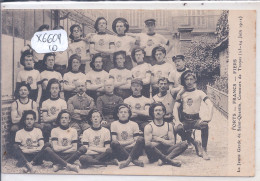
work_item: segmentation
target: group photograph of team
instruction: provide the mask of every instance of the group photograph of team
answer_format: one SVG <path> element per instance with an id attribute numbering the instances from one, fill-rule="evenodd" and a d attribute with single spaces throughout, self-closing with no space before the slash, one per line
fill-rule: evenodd
<path id="1" fill-rule="evenodd" d="M 143 20 L 144 29 L 142 33 L 129 32 L 130 25 L 126 18 L 120 17 L 114 19 L 112 23 L 112 30 L 114 34 L 107 34 L 108 22 L 105 17 L 100 16 L 95 21 L 94 25 L 95 33 L 88 33 L 83 35 L 83 30 L 80 24 L 74 24 L 69 27 L 68 36 L 69 42 L 67 50 L 62 52 L 37 53 L 30 44 L 26 44 L 20 51 L 20 63 L 23 67 L 17 74 L 14 94 L 15 98 L 11 105 L 11 124 L 9 137 L 11 146 L 11 157 L 14 161 L 12 168 L 19 169 L 19 173 L 42 173 L 42 170 L 47 169 L 44 173 L 80 174 L 97 173 L 103 174 L 102 170 L 106 169 L 114 174 L 122 170 L 127 170 L 126 174 L 134 174 L 138 170 L 138 174 L 149 174 L 149 170 L 142 172 L 147 166 L 156 172 L 156 168 L 175 169 L 189 168 L 194 171 L 198 167 L 210 166 L 212 162 L 217 162 L 218 148 L 215 148 L 214 139 L 219 136 L 218 129 L 226 129 L 220 121 L 222 117 L 205 90 L 200 89 L 199 82 L 203 77 L 198 78 L 197 72 L 187 65 L 186 55 L 180 53 L 173 55 L 168 54 L 176 48 L 171 40 L 156 31 L 158 20 L 152 17 Z M 65 29 L 61 24 L 52 28 L 47 24 L 42 24 L 36 32 Z M 205 116 L 200 116 L 202 111 Z M 214 124 L 222 124 L 215 127 Z"/>

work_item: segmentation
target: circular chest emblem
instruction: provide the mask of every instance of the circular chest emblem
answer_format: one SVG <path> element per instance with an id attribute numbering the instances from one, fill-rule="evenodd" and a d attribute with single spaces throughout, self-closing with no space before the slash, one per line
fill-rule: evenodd
<path id="1" fill-rule="evenodd" d="M 141 105 L 142 104 L 139 103 L 135 104 L 135 108 L 136 110 L 140 110 L 141 109 Z"/>
<path id="2" fill-rule="evenodd" d="M 122 80 L 122 76 L 121 75 L 117 75 L 117 82 L 121 82 Z"/>
<path id="3" fill-rule="evenodd" d="M 97 77 L 95 81 L 96 85 L 102 84 L 101 83 L 101 78 L 99 77 Z"/>
<path id="4" fill-rule="evenodd" d="M 53 107 L 50 108 L 50 113 L 53 115 L 55 115 L 57 111 L 57 108 L 53 106 Z"/>
<path id="5" fill-rule="evenodd" d="M 193 102 L 194 101 L 190 98 L 188 98 L 187 103 L 188 106 L 192 106 Z"/>
<path id="6" fill-rule="evenodd" d="M 69 142 L 67 138 L 63 138 L 62 141 L 62 146 L 68 146 L 68 142 Z"/>
<path id="7" fill-rule="evenodd" d="M 81 48 L 79 47 L 75 49 L 75 53 L 78 55 L 81 55 Z"/>
<path id="8" fill-rule="evenodd" d="M 115 45 L 118 49 L 119 48 L 121 47 L 121 41 L 117 41 Z"/>
<path id="9" fill-rule="evenodd" d="M 29 85 L 33 84 L 33 77 L 32 76 L 28 76 L 27 78 L 27 82 Z"/>
<path id="10" fill-rule="evenodd" d="M 103 46 L 105 43 L 104 39 L 100 39 L 98 43 L 100 46 Z"/>
<path id="11" fill-rule="evenodd" d="M 94 145 L 98 146 L 100 143 L 100 136 L 95 136 L 93 139 L 93 141 Z"/>
<path id="12" fill-rule="evenodd" d="M 141 72 L 140 71 L 136 71 L 135 73 L 135 77 L 138 78 L 141 76 Z"/>
<path id="13" fill-rule="evenodd" d="M 161 78 L 162 76 L 162 71 L 157 71 L 156 74 L 158 78 Z"/>
<path id="14" fill-rule="evenodd" d="M 123 140 L 127 140 L 128 136 L 128 133 L 125 131 L 124 130 L 121 134 L 121 136 Z"/>
<path id="15" fill-rule="evenodd" d="M 29 148 L 32 147 L 33 143 L 32 139 L 31 138 L 27 138 L 26 141 L 27 148 L 28 146 Z"/>
<path id="16" fill-rule="evenodd" d="M 150 38 L 147 42 L 147 46 L 153 46 L 154 44 L 153 40 L 151 39 Z"/>

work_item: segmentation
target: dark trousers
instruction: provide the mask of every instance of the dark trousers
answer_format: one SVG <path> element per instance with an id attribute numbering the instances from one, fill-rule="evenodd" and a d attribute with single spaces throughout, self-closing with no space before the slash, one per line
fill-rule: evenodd
<path id="1" fill-rule="evenodd" d="M 152 97 L 159 93 L 159 88 L 157 87 L 152 87 Z"/>
<path id="2" fill-rule="evenodd" d="M 43 157 L 47 155 L 44 154 L 46 148 L 50 146 L 49 142 L 48 144 L 47 142 L 39 152 L 33 153 L 27 154 L 29 153 L 23 153 L 21 149 L 18 144 L 14 144 L 13 146 L 14 148 L 14 152 L 13 150 L 16 159 L 17 159 L 19 164 L 17 165 L 20 166 L 24 166 L 29 162 L 33 161 L 33 162 L 38 165 L 43 163 L 42 162 L 45 158 Z"/>
<path id="3" fill-rule="evenodd" d="M 110 163 L 107 163 L 113 159 L 112 149 L 110 148 L 109 148 L 103 153 L 102 153 L 95 155 L 84 155 L 80 156 L 79 160 L 82 166 L 85 167 L 93 165 L 107 165 Z"/>
<path id="4" fill-rule="evenodd" d="M 186 140 L 192 143 L 194 143 L 194 139 L 192 138 L 190 133 L 189 130 L 194 129 L 196 129 L 201 130 L 201 134 L 202 146 L 206 151 L 207 147 L 208 140 L 209 130 L 208 124 L 209 123 L 198 120 L 190 121 L 185 121 L 185 120 L 182 122 L 183 126 L 182 125 L 178 125 L 176 130 L 175 130 L 177 134 L 179 134 L 181 136 L 182 140 Z"/>
<path id="5" fill-rule="evenodd" d="M 43 136 L 44 138 L 44 142 L 48 142 L 51 134 L 51 130 L 56 127 L 58 126 L 54 123 L 41 123 Z"/>
<path id="6" fill-rule="evenodd" d="M 128 157 L 131 157 L 133 161 L 134 160 L 138 159 L 140 155 L 141 156 L 142 155 L 144 146 L 144 139 L 143 137 L 139 137 L 136 142 L 136 143 L 133 147 L 129 149 L 125 149 L 118 141 L 112 141 L 111 146 L 115 159 L 116 158 L 120 161 L 122 161 L 128 159 Z"/>
<path id="7" fill-rule="evenodd" d="M 81 146 L 76 152 L 70 153 L 56 153 L 51 147 L 47 147 L 45 150 L 45 151 L 48 156 L 50 161 L 54 164 L 58 164 L 64 167 L 67 166 L 68 163 L 72 164 L 73 163 L 77 160 L 78 160 L 81 155 L 85 154 L 87 150 L 85 146 Z"/>
<path id="8" fill-rule="evenodd" d="M 188 148 L 188 144 L 185 142 L 181 142 L 171 146 L 160 144 L 157 146 L 145 146 L 145 151 L 149 160 L 150 164 L 151 163 L 158 161 L 160 159 L 164 162 L 168 162 L 168 159 L 172 159 L 175 158 L 181 154 Z"/>

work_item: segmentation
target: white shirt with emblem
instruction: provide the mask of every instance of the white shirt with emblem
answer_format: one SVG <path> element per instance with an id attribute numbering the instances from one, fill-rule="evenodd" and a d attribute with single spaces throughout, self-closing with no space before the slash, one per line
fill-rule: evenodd
<path id="1" fill-rule="evenodd" d="M 55 128 L 53 128 L 51 132 L 51 139 L 52 141 L 57 140 L 57 144 L 60 146 L 64 146 L 64 147 L 74 144 L 72 143 L 77 143 L 78 139 L 78 135 L 76 129 L 74 128 L 69 127 L 68 129 L 64 130 L 59 127 Z M 66 150 L 62 152 L 65 153 L 70 153 L 70 150 Z"/>
<path id="2" fill-rule="evenodd" d="M 139 134 L 139 128 L 138 124 L 132 121 L 127 122 L 125 123 L 121 123 L 118 121 L 113 121 L 111 125 L 111 134 L 117 136 L 117 140 L 120 142 L 126 142 L 130 140 L 134 140 L 134 136 L 138 134 Z"/>
<path id="3" fill-rule="evenodd" d="M 135 43 L 136 39 L 130 36 L 124 35 L 126 36 L 114 36 L 115 48 L 116 51 L 126 51 L 126 55 L 131 55 L 131 49 L 132 47 Z"/>
<path id="4" fill-rule="evenodd" d="M 21 82 L 25 81 L 26 83 L 30 85 L 31 89 L 33 89 L 33 90 L 37 89 L 37 83 L 41 80 L 40 78 L 40 74 L 38 70 L 32 69 L 34 70 L 22 70 L 18 73 L 17 78 L 17 82 Z"/>
<path id="5" fill-rule="evenodd" d="M 160 46 L 164 46 L 165 48 L 165 44 L 166 45 L 168 41 L 165 37 L 161 35 L 156 33 L 153 35 L 148 35 L 145 33 L 141 33 L 140 38 L 140 45 L 141 47 L 145 47 L 146 56 L 152 56 L 152 52 L 153 48 L 154 48 L 160 45 Z"/>
<path id="6" fill-rule="evenodd" d="M 110 132 L 107 128 L 101 127 L 101 129 L 97 130 L 95 130 L 91 128 L 88 129 L 83 132 L 82 140 L 81 140 L 83 145 L 88 145 L 90 147 L 97 147 L 101 148 L 105 147 L 105 144 L 110 144 L 111 140 Z M 91 151 L 88 150 L 86 154 L 98 154 L 97 152 Z"/>
<path id="7" fill-rule="evenodd" d="M 20 129 L 22 130 L 17 131 L 15 138 L 15 142 L 20 144 L 20 147 L 22 151 L 25 149 L 31 149 L 39 147 L 39 141 L 44 139 L 43 138 L 42 131 L 38 128 L 33 128 L 33 130 L 31 131 L 27 131 L 24 129 Z"/>
<path id="8" fill-rule="evenodd" d="M 107 73 L 105 70 L 99 71 L 93 71 L 93 70 L 89 72 L 86 75 L 86 81 L 87 81 L 94 85 L 104 85 L 104 80 L 108 79 L 109 77 L 108 71 Z"/>
<path id="9" fill-rule="evenodd" d="M 47 112 L 48 116 L 52 116 L 55 115 L 57 117 L 60 111 L 66 109 L 67 109 L 67 105 L 66 101 L 60 98 L 58 100 L 54 100 L 48 99 L 42 103 L 42 110 Z"/>
<path id="10" fill-rule="evenodd" d="M 169 63 L 165 62 L 167 63 L 159 64 L 157 64 L 153 65 L 151 69 L 152 75 L 152 84 L 156 84 L 158 83 L 158 79 L 162 77 L 169 78 L 169 75 L 171 71 L 175 71 L 175 69 L 173 65 Z"/>
<path id="11" fill-rule="evenodd" d="M 183 106 L 183 112 L 187 114 L 196 114 L 200 112 L 201 102 L 206 100 L 207 96 L 203 91 L 195 89 L 196 90 L 190 91 L 185 91 L 183 94 L 183 90 L 180 90 L 179 94 L 177 96 L 176 101 L 181 102 Z"/>
<path id="12" fill-rule="evenodd" d="M 111 69 L 109 72 L 109 76 L 114 78 L 115 82 L 119 83 L 124 82 L 126 82 L 129 78 L 131 81 L 132 77 L 131 79 L 132 74 L 130 70 L 126 69 L 121 69 L 113 68 L 115 69 Z"/>

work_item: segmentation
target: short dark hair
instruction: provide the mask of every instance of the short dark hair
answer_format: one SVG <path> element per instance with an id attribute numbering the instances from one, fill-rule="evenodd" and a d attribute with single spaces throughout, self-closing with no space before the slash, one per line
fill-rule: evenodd
<path id="1" fill-rule="evenodd" d="M 116 58 L 118 55 L 122 55 L 125 59 L 126 55 L 126 52 L 124 51 L 116 51 L 118 52 L 114 52 L 113 57 L 113 62 L 115 67 L 118 68 L 116 60 Z M 125 62 L 124 66 L 126 64 L 126 60 Z"/>
<path id="2" fill-rule="evenodd" d="M 46 88 L 48 95 L 49 99 L 51 97 L 50 88 L 51 90 L 51 85 L 54 84 L 58 84 L 59 86 L 60 91 L 61 91 L 61 85 L 58 79 L 53 78 L 49 80 Z M 60 97 L 60 92 L 59 94 Z"/>
<path id="3" fill-rule="evenodd" d="M 104 61 L 102 57 L 102 54 L 101 53 L 98 53 L 94 54 L 90 63 L 90 66 L 94 71 L 95 67 L 94 65 L 96 58 L 101 57 L 102 59 L 103 65 L 102 66 L 102 70 L 104 66 Z"/>
<path id="4" fill-rule="evenodd" d="M 45 24 L 41 25 L 38 29 L 37 32 L 42 31 L 44 29 L 50 30 L 49 29 L 49 25 Z"/>
<path id="5" fill-rule="evenodd" d="M 92 121 L 91 120 L 93 114 L 97 112 L 99 113 L 102 119 L 101 120 L 102 122 L 103 118 L 104 120 L 103 115 L 98 109 L 94 108 L 95 109 L 91 109 L 87 117 L 87 120 L 89 125 L 93 125 Z"/>
<path id="6" fill-rule="evenodd" d="M 149 114 L 152 118 L 153 120 L 154 118 L 154 111 L 155 107 L 160 106 L 161 106 L 165 114 L 166 112 L 166 108 L 162 102 L 156 102 L 152 103 L 149 109 Z"/>
<path id="7" fill-rule="evenodd" d="M 58 115 L 56 121 L 57 125 L 61 126 L 60 125 L 60 121 L 62 114 L 67 113 L 69 115 L 69 119 L 71 119 L 71 115 L 69 111 L 67 110 L 61 110 Z"/>
<path id="8" fill-rule="evenodd" d="M 126 19 L 124 18 L 117 18 L 113 21 L 112 26 L 112 28 L 115 33 L 117 33 L 116 28 L 116 24 L 120 21 L 123 23 L 126 28 L 124 32 L 125 34 L 129 29 L 129 25 Z"/>
<path id="9" fill-rule="evenodd" d="M 103 19 L 104 21 L 105 19 L 107 25 L 107 20 L 103 17 L 98 17 L 96 21 L 95 22 L 94 27 L 97 32 L 99 31 L 98 26 L 99 21 Z"/>
<path id="10" fill-rule="evenodd" d="M 117 114 L 118 114 L 119 110 L 123 108 L 124 107 L 128 109 L 129 116 L 128 119 L 130 119 L 132 115 L 132 112 L 128 104 L 121 103 L 123 104 L 119 104 L 114 108 L 114 112 L 113 116 L 115 120 L 119 120 L 119 118 Z"/>
<path id="11" fill-rule="evenodd" d="M 31 116 L 32 114 L 35 121 L 36 119 L 36 112 L 32 110 L 25 110 L 22 115 L 22 116 L 20 120 L 20 122 L 23 128 L 27 127 L 26 126 L 25 121 L 26 121 L 26 117 L 31 114 Z"/>
<path id="12" fill-rule="evenodd" d="M 24 86 L 27 87 L 27 88 L 29 92 L 30 95 L 31 89 L 31 88 L 29 84 L 24 81 L 23 81 L 19 83 L 17 83 L 16 91 L 15 89 L 14 95 L 17 100 L 20 96 L 19 93 L 20 88 Z"/>
<path id="13" fill-rule="evenodd" d="M 70 33 L 69 38 L 73 40 L 74 40 L 74 36 L 72 35 L 74 28 L 78 27 L 82 33 L 82 29 L 79 24 L 73 24 L 70 28 Z M 81 36 L 82 36 L 82 35 L 81 34 Z"/>
<path id="14" fill-rule="evenodd" d="M 166 49 L 165 48 L 161 46 L 156 46 L 158 47 L 153 48 L 152 52 L 152 56 L 156 61 L 155 55 L 157 50 L 158 51 L 162 51 L 164 55 L 165 54 L 166 56 Z"/>
<path id="15" fill-rule="evenodd" d="M 53 53 L 46 53 L 43 58 L 43 63 L 46 64 L 47 58 L 51 56 L 53 56 L 55 61 L 55 54 Z"/>
<path id="16" fill-rule="evenodd" d="M 137 62 L 135 56 L 136 52 L 143 51 L 141 52 L 145 55 L 143 56 L 146 56 L 146 53 L 144 49 L 140 48 L 134 48 L 131 53 L 132 60 L 135 62 Z"/>
<path id="17" fill-rule="evenodd" d="M 80 64 L 81 62 L 81 57 L 79 55 L 75 54 L 74 54 L 70 56 L 68 62 L 68 67 L 67 68 L 68 72 L 72 70 L 72 61 L 75 59 L 79 60 Z"/>

